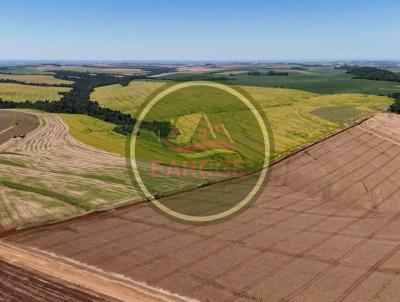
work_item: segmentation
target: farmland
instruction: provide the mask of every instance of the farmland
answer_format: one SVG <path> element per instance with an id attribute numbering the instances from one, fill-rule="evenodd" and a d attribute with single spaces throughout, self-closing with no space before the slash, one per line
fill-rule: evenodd
<path id="1" fill-rule="evenodd" d="M 84 291 L 64 282 L 60 280 L 52 280 L 47 277 L 37 273 L 25 270 L 14 265 L 1 261 L 0 262 L 0 271 L 2 272 L 0 277 L 1 283 L 1 289 L 0 296 L 3 301 L 13 301 L 16 296 L 18 296 L 18 302 L 45 302 L 56 301 L 61 296 L 72 302 L 80 302 L 84 301 L 93 302 L 117 302 L 116 300 L 93 293 Z M 31 291 L 33 286 L 35 289 L 35 294 L 33 297 Z"/>
<path id="2" fill-rule="evenodd" d="M 223 77 L 224 80 L 218 79 L 223 83 L 238 85 L 260 86 L 267 87 L 278 87 L 296 89 L 323 94 L 347 93 L 380 94 L 386 95 L 400 89 L 400 83 L 392 82 L 377 81 L 353 79 L 352 75 L 346 73 L 346 71 L 341 69 L 335 69 L 331 67 L 309 67 L 305 70 L 295 70 L 288 68 L 254 68 L 248 68 L 218 72 L 192 73 L 177 73 L 162 77 L 161 78 L 173 80 L 177 79 L 181 80 L 190 79 L 217 79 Z M 266 73 L 270 71 L 281 72 L 288 72 L 288 76 L 249 75 L 249 71 L 257 71 L 262 73 Z"/>
<path id="3" fill-rule="evenodd" d="M 133 202 L 139 199 L 138 196 L 129 184 L 124 158 L 120 156 L 98 150 L 81 144 L 69 135 L 67 127 L 57 115 L 32 112 L 40 121 L 40 126 L 32 132 L 26 133 L 26 137 L 11 139 L 0 146 L 0 198 L 2 202 L 0 206 L 0 229 L 4 231 L 17 227 L 19 228 L 63 219 L 83 214 L 89 211 L 125 202 Z"/>
<path id="4" fill-rule="evenodd" d="M 126 137 L 113 131 L 115 125 L 85 115 L 63 114 L 55 115 L 36 112 L 43 124 L 40 131 L 35 131 L 32 138 L 24 141 L 11 141 L 2 147 L 7 152 L 20 153 L 20 150 L 26 150 L 27 154 L 35 154 L 33 158 L 8 154 L 0 156 L 0 164 L 5 167 L 0 175 L 3 198 L 7 198 L 8 206 L 1 210 L 4 223 L 3 228 L 7 229 L 13 226 L 26 226 L 29 221 L 34 224 L 63 219 L 89 212 L 103 206 L 110 207 L 126 202 L 135 202 L 143 198 L 132 189 L 125 164 Z M 274 135 L 275 149 L 272 159 L 277 159 L 339 130 L 357 120 L 383 110 L 393 101 L 388 97 L 360 94 L 318 94 L 302 90 L 253 86 L 240 86 L 251 95 L 268 117 Z M 151 93 L 163 86 L 165 82 L 158 80 L 139 80 L 130 82 L 128 86 L 114 85 L 97 87 L 90 98 L 99 102 L 101 106 L 121 111 L 135 116 L 137 109 Z M 145 164 L 161 154 L 169 161 L 177 160 L 177 154 L 169 151 L 154 133 L 146 130 L 141 130 L 138 159 L 143 160 L 143 175 L 147 180 L 150 172 Z M 159 120 L 176 120 L 182 135 L 171 141 L 177 143 L 191 136 L 195 116 L 186 113 L 184 107 L 175 106 L 177 101 L 171 99 L 166 106 L 155 111 L 149 118 Z M 211 119 L 216 118 L 222 121 L 230 128 L 240 123 L 250 128 L 248 112 L 239 106 L 235 107 L 222 97 L 217 104 L 204 100 Z M 28 85 L 0 84 L 0 92 L 6 95 L 7 87 L 15 87 L 14 99 L 25 100 L 47 99 L 48 95 L 40 95 L 35 92 L 51 89 L 58 92 L 68 88 L 37 87 Z M 197 177 L 171 177 L 165 181 L 150 182 L 149 186 L 157 192 L 195 186 L 205 180 Z M 257 140 L 252 135 L 235 137 L 246 156 L 257 161 Z M 178 102 L 188 105 L 187 98 L 193 91 L 180 95 Z M 9 214 L 15 211 L 9 209 L 17 204 L 17 215 Z M 192 143 L 196 143 L 199 138 L 193 137 Z M 202 159 L 191 158 L 194 163 Z M 105 169 L 104 157 L 109 166 Z M 37 170 L 38 165 L 45 163 L 43 167 Z M 93 151 L 99 159 L 93 158 Z M 46 173 L 38 172 L 45 169 Z"/>
<path id="5" fill-rule="evenodd" d="M 2 110 L 0 113 L 0 145 L 6 142 L 15 136 L 25 135 L 39 126 L 39 120 L 35 115 L 18 112 Z"/>
<path id="6" fill-rule="evenodd" d="M 135 68 L 112 68 L 88 66 L 70 65 L 71 66 L 65 65 L 61 66 L 57 65 L 40 65 L 42 66 L 32 68 L 40 72 L 42 71 L 47 72 L 63 70 L 68 71 L 84 72 L 93 73 L 97 73 L 118 74 L 125 75 L 142 74 L 147 73 L 141 69 Z"/>
<path id="7" fill-rule="evenodd" d="M 152 93 L 157 89 L 163 86 L 166 83 L 162 81 L 131 81 L 129 85 L 123 88 L 121 85 L 114 85 L 99 87 L 91 94 L 91 99 L 99 102 L 103 106 L 107 108 L 112 108 L 120 110 L 126 113 L 134 114 L 139 105 Z"/>
<path id="8" fill-rule="evenodd" d="M 257 202 L 239 216 L 218 225 L 195 226 L 177 224 L 160 215 L 143 202 L 143 194 L 132 185 L 125 160 L 126 136 L 114 132 L 115 125 L 85 115 L 71 114 L 54 114 L 35 111 L 12 110 L 6 112 L 8 120 L 2 119 L 1 131 L 17 125 L 13 116 L 28 114 L 33 126 L 24 130 L 26 138 L 5 136 L 0 147 L 0 232 L 58 222 L 76 217 L 80 218 L 51 226 L 19 231 L 4 239 L 10 245 L 16 246 L 50 264 L 36 270 L 56 273 L 65 278 L 65 268 L 53 267 L 54 262 L 67 262 L 80 268 L 78 276 L 89 271 L 117 279 L 119 286 L 139 282 L 185 296 L 207 301 L 274 301 L 287 300 L 343 301 L 367 301 L 372 297 L 394 297 L 400 243 L 396 233 L 398 213 L 398 130 L 400 119 L 394 115 L 382 113 L 342 132 L 338 131 L 360 119 L 384 111 L 392 101 L 390 97 L 374 95 L 375 84 L 373 80 L 369 95 L 360 87 L 349 93 L 344 85 L 335 87 L 340 93 L 327 93 L 320 82 L 312 92 L 303 81 L 301 90 L 266 86 L 261 83 L 239 86 L 255 100 L 268 117 L 274 135 L 275 147 L 272 159 L 290 156 L 273 165 L 270 180 Z M 182 213 L 198 213 L 213 214 L 218 208 L 209 208 L 211 197 L 227 196 L 217 207 L 228 207 L 228 196 L 237 196 L 253 183 L 255 175 L 215 184 L 209 183 L 225 176 L 169 175 L 168 167 L 160 165 L 161 178 L 155 179 L 150 161 L 161 156 L 170 161 L 179 159 L 154 132 L 141 129 L 139 136 L 138 168 L 151 193 L 165 195 L 162 202 L 182 208 Z M 194 104 L 202 104 L 210 120 L 218 120 L 230 130 L 240 125 L 244 134 L 230 133 L 245 157 L 258 161 L 258 142 L 253 121 L 248 110 L 222 93 L 208 94 L 196 88 L 191 88 L 168 98 L 148 116 L 149 120 L 172 121 L 180 133 L 169 141 L 178 144 L 202 142 L 194 130 L 199 126 L 205 129 L 208 123 L 198 114 L 190 111 Z M 90 96 L 102 106 L 137 116 L 137 111 L 147 97 L 167 82 L 160 80 L 134 80 L 128 86 L 114 85 L 98 87 Z M 40 276 L 0 262 L 6 294 L 15 295 L 15 286 L 22 280 L 13 277 L 16 272 L 32 282 L 39 292 L 44 292 L 43 282 L 71 298 L 94 299 L 95 293 L 74 289 L 60 281 L 46 280 Z M 13 95 L 16 99 L 45 100 L 35 88 L 54 88 L 25 85 L 14 85 L 23 87 Z M 211 76 L 259 78 L 239 70 L 207 74 Z M 312 70 L 293 70 L 287 67 L 291 76 L 309 76 Z M 49 80 L 50 75 L 18 75 L 18 77 L 39 77 Z M 209 154 L 210 158 L 224 159 L 230 156 Z M 314 142 L 318 142 L 292 155 L 296 151 Z M 324 140 L 319 140 L 335 132 L 339 133 Z M 276 79 L 281 76 L 259 76 Z M 323 285 L 336 283 L 335 288 Z M 201 96 L 195 101 L 190 95 Z"/>
<path id="9" fill-rule="evenodd" d="M 393 301 L 398 295 L 398 280 L 400 249 L 400 238 L 398 233 L 400 209 L 398 203 L 399 198 L 400 144 L 399 136 L 400 120 L 397 115 L 380 114 L 360 124 L 314 145 L 276 164 L 269 183 L 258 201 L 240 216 L 222 224 L 201 226 L 182 226 L 156 213 L 146 204 L 140 204 L 103 215 L 20 233 L 5 239 L 10 243 L 16 244 L 28 250 L 32 248 L 59 255 L 106 271 L 124 276 L 125 280 L 136 280 L 183 295 L 206 301 L 352 301 L 356 302 L 375 301 L 377 296 Z M 182 198 L 198 201 L 203 196 L 225 190 L 217 185 L 193 192 L 182 192 Z"/>
<path id="10" fill-rule="evenodd" d="M 49 75 L 19 75 L 1 74 L 0 72 L 0 80 L 11 80 L 23 82 L 29 84 L 31 83 L 36 84 L 46 84 L 50 85 L 59 84 L 71 84 L 74 82 L 58 79 L 53 76 Z"/>
<path id="11" fill-rule="evenodd" d="M 0 212 L 0 232 L 16 228 L 25 228 L 30 226 L 54 222 L 82 215 L 94 211 L 102 210 L 142 201 L 142 195 L 133 188 L 126 167 L 126 160 L 123 156 L 99 150 L 101 148 L 121 148 L 109 150 L 122 152 L 125 141 L 124 137 L 111 131 L 111 125 L 86 116 L 74 115 L 58 115 L 33 111 L 29 112 L 40 120 L 40 127 L 26 134 L 24 138 L 9 138 L 0 147 Z M 158 181 L 153 188 L 159 192 L 173 189 L 177 190 L 183 186 L 193 187 L 199 183 L 199 179 L 195 177 L 188 177 L 184 179 L 169 178 L 165 181 Z M 89 139 L 98 149 L 83 144 L 71 137 L 70 131 L 83 141 Z M 143 169 L 144 177 L 148 177 L 151 172 L 147 165 L 143 162 Z M 76 133 L 77 129 L 82 132 Z"/>
<path id="12" fill-rule="evenodd" d="M 304 91 L 291 89 L 242 86 L 241 88 L 248 92 L 264 110 L 270 120 L 275 142 L 275 158 L 282 156 L 342 128 L 348 124 L 358 119 L 386 109 L 391 102 L 390 98 L 372 95 L 352 94 L 320 95 Z M 97 100 L 102 106 L 118 110 L 135 115 L 138 107 L 153 90 L 161 86 L 161 82 L 142 81 L 138 82 L 133 81 L 126 88 L 119 85 L 108 86 L 97 88 L 90 98 Z M 153 152 L 159 152 L 163 148 L 151 139 L 150 134 L 148 139 L 153 141 L 146 153 L 150 158 Z M 330 118 L 324 113 L 328 111 L 335 111 L 335 117 Z M 164 118 L 169 117 L 175 112 L 164 112 Z M 89 139 L 83 142 L 90 144 Z M 176 111 L 173 106 L 171 108 Z"/>
<path id="13" fill-rule="evenodd" d="M 113 131 L 114 125 L 100 120 L 83 115 L 77 115 L 61 114 L 59 115 L 69 128 L 69 133 L 78 140 L 96 148 L 105 151 L 125 155 L 125 149 L 126 137 Z"/>
<path id="14" fill-rule="evenodd" d="M 19 67 L 21 68 L 15 67 L 4 67 L 0 68 L 0 73 L 3 74 L 22 75 L 51 75 L 54 73 L 47 71 L 39 70 L 35 68 L 25 67 Z"/>
<path id="15" fill-rule="evenodd" d="M 60 101 L 61 97 L 60 92 L 65 92 L 70 90 L 72 88 L 56 87 L 49 87 L 33 86 L 21 84 L 0 83 L 0 98 L 6 100 L 17 102 L 23 102 L 27 100 L 34 102 L 40 100 Z"/>

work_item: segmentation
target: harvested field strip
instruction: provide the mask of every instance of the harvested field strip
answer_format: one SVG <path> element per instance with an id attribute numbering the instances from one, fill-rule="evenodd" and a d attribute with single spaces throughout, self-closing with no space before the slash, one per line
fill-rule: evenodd
<path id="1" fill-rule="evenodd" d="M 19 183 L 0 179 L 0 184 L 9 188 L 22 191 L 30 192 L 50 197 L 54 198 L 72 205 L 80 207 L 85 210 L 89 210 L 90 206 L 84 204 L 79 200 L 71 196 L 67 196 L 51 190 L 45 188 L 37 187 L 32 186 Z"/>
<path id="2" fill-rule="evenodd" d="M 26 164 L 19 160 L 13 159 L 9 159 L 5 157 L 1 157 L 0 155 L 0 166 L 1 164 L 6 165 L 8 165 L 20 167 L 26 167 Z"/>
<path id="3" fill-rule="evenodd" d="M 68 132 L 68 128 L 57 115 L 34 112 L 40 119 L 40 126 L 26 135 L 23 139 L 11 139 L 0 146 L 0 159 L 3 160 L 1 164 L 0 177 L 3 181 L 0 185 L 0 191 L 4 188 L 3 197 L 7 199 L 8 209 L 12 209 L 12 215 L 7 218 L 7 223 L 0 222 L 3 231 L 10 228 L 27 226 L 27 222 L 31 225 L 53 222 L 83 214 L 85 211 L 111 208 L 115 206 L 140 200 L 139 196 L 131 186 L 126 168 L 125 158 L 115 154 L 108 153 L 80 143 L 71 137 Z M 4 115 L 10 114 L 18 111 L 7 111 Z"/>
<path id="4" fill-rule="evenodd" d="M 111 183 L 121 184 L 124 185 L 129 184 L 129 180 L 112 176 L 103 175 L 89 174 L 82 174 L 83 177 L 97 180 L 104 181 Z M 1 160 L 0 162 L 1 164 Z"/>
<path id="5" fill-rule="evenodd" d="M 143 203 L 108 214 L 37 230 L 32 230 L 11 236 L 6 240 L 50 252 L 143 282 L 204 301 L 237 301 L 241 299 L 252 301 L 349 301 L 358 302 L 373 301 L 378 294 L 388 301 L 397 301 L 400 246 L 399 228 L 400 168 L 400 117 L 396 115 L 380 114 L 275 164 L 269 183 L 257 203 L 237 217 L 224 223 L 199 227 L 184 226 L 168 220 Z M 202 191 L 198 190 L 190 196 L 190 192 L 181 193 L 181 197 L 198 202 L 202 200 Z M 222 191 L 216 186 L 209 186 L 209 195 Z"/>

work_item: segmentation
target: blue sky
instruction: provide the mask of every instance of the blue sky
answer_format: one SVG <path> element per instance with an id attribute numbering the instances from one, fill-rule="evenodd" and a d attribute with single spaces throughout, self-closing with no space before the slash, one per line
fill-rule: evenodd
<path id="1" fill-rule="evenodd" d="M 248 60 L 369 59 L 400 59 L 400 1 L 318 0 L 249 0 L 245 1 L 205 0 L 192 1 L 188 0 L 148 0 L 144 1 L 126 0 L 67 0 L 15 0 L 0 2 L 0 59 L 65 59 L 157 60 Z"/>

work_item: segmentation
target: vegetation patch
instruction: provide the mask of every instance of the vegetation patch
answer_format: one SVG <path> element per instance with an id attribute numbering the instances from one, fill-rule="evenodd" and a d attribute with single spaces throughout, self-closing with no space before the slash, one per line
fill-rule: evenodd
<path id="1" fill-rule="evenodd" d="M 400 73 L 373 67 L 355 67 L 347 69 L 347 73 L 357 76 L 355 78 L 371 80 L 383 81 L 387 81 L 400 82 Z"/>
<path id="2" fill-rule="evenodd" d="M 34 102 L 45 100 L 52 101 L 59 101 L 62 97 L 61 93 L 69 92 L 72 88 L 56 87 L 43 87 L 26 85 L 22 84 L 6 83 L 0 83 L 0 99 L 6 100 L 14 102 L 24 102 L 28 100 Z"/>
<path id="3" fill-rule="evenodd" d="M 362 116 L 361 112 L 359 111 L 355 108 L 351 106 L 335 106 L 331 107 L 323 107 L 312 110 L 311 113 L 316 115 L 320 117 L 335 123 L 342 125 L 349 122 L 354 121 L 358 119 Z"/>
<path id="4" fill-rule="evenodd" d="M 116 125 L 83 115 L 69 114 L 58 114 L 68 126 L 71 134 L 77 140 L 101 150 L 119 154 L 123 156 L 125 155 L 125 149 L 126 137 L 113 131 L 115 126 Z"/>
<path id="5" fill-rule="evenodd" d="M 396 93 L 395 92 L 392 96 L 394 99 L 394 103 L 390 105 L 389 109 L 391 112 L 399 114 L 400 112 L 400 92 Z"/>
<path id="6" fill-rule="evenodd" d="M 25 75 L 50 75 L 54 73 L 46 71 L 32 68 L 22 67 L 17 68 L 13 67 L 3 67 L 1 68 L 0 69 L 0 74 L 6 74 Z"/>
<path id="7" fill-rule="evenodd" d="M 23 162 L 19 160 L 6 158 L 7 157 L 0 157 L 0 164 L 13 166 L 20 167 L 26 167 L 26 164 Z"/>
<path id="8" fill-rule="evenodd" d="M 148 73 L 144 70 L 139 68 L 121 68 L 99 67 L 87 66 L 75 65 L 42 65 L 35 68 L 35 70 L 47 72 L 50 71 L 72 71 L 76 72 L 95 73 L 111 74 L 124 75 L 133 75 L 144 74 Z"/>
<path id="9" fill-rule="evenodd" d="M 7 95 L 3 101 L 0 94 L 0 108 L 21 108 L 34 109 L 57 113 L 68 113 L 83 114 L 97 118 L 115 124 L 114 131 L 125 134 L 131 132 L 136 121 L 131 115 L 123 113 L 119 111 L 101 107 L 98 103 L 90 100 L 90 94 L 96 87 L 115 84 L 128 85 L 131 80 L 141 78 L 145 78 L 145 76 L 118 76 L 107 74 L 96 74 L 68 71 L 57 71 L 55 77 L 62 80 L 74 80 L 71 91 L 65 91 L 59 102 L 54 101 L 50 102 L 45 98 L 38 98 L 33 101 L 28 97 L 24 97 L 17 102 Z M 169 122 L 161 121 L 142 121 L 142 127 L 147 130 L 152 131 L 161 137 L 166 137 L 169 133 L 171 128 Z M 26 89 L 37 88 L 55 89 L 51 87 L 33 87 L 26 85 L 19 85 Z M 2 84 L 5 85 L 17 85 L 19 84 Z M 17 94 L 20 99 L 21 94 Z"/>
<path id="10" fill-rule="evenodd" d="M 279 157 L 320 139 L 333 132 L 343 128 L 345 124 L 361 117 L 371 115 L 388 107 L 392 102 L 391 98 L 382 96 L 358 94 L 344 94 L 322 95 L 306 91 L 291 89 L 248 86 L 240 86 L 253 97 L 264 110 L 271 124 L 275 142 L 275 158 Z M 142 97 L 130 98 L 124 87 L 118 85 L 96 88 L 95 94 L 99 89 L 104 97 L 100 102 L 106 102 L 106 95 L 113 95 L 112 102 L 106 103 L 113 109 L 120 110 L 133 115 L 141 103 L 150 92 L 154 85 L 151 81 L 142 81 L 135 88 L 144 90 Z M 146 138 L 146 144 L 140 147 L 143 152 L 142 157 L 149 158 L 156 153 L 162 152 L 167 155 L 165 148 L 154 133 L 141 131 L 142 138 Z M 175 107 L 170 107 L 171 112 L 159 112 L 159 118 L 165 117 L 176 111 Z M 335 115 L 332 119 L 326 119 L 327 115 L 331 110 Z M 141 92 L 135 91 L 137 97 Z M 229 110 L 235 110 L 231 108 L 226 111 L 229 116 Z M 118 153 L 123 154 L 122 147 Z"/>
<path id="11" fill-rule="evenodd" d="M 51 75 L 21 75 L 5 74 L 1 74 L 0 72 L 0 81 L 14 81 L 21 82 L 29 84 L 37 84 L 58 85 L 69 85 L 73 83 L 73 81 L 64 80 L 58 79 Z"/>
<path id="12" fill-rule="evenodd" d="M 90 207 L 74 197 L 61 194 L 57 192 L 50 190 L 46 188 L 34 186 L 29 185 L 2 179 L 0 179 L 0 184 L 9 188 L 21 191 L 30 192 L 54 198 L 75 206 L 79 207 L 85 210 L 90 210 Z"/>
<path id="13" fill-rule="evenodd" d="M 98 102 L 102 106 L 106 108 L 118 108 L 118 110 L 124 113 L 130 114 L 134 116 L 139 105 L 149 96 L 156 90 L 167 83 L 164 81 L 152 81 L 136 80 L 131 82 L 125 86 L 120 85 L 120 84 L 104 86 L 95 88 L 94 92 L 90 95 L 90 99 Z"/>
<path id="14" fill-rule="evenodd" d="M 101 181 L 109 183 L 112 183 L 124 185 L 129 185 L 130 183 L 131 182 L 127 179 L 120 178 L 113 176 L 107 175 L 89 174 L 83 174 L 80 176 L 87 178 Z"/>
<path id="15" fill-rule="evenodd" d="M 310 66 L 306 70 L 290 69 L 294 66 L 282 66 L 273 68 L 270 67 L 266 68 L 249 68 L 227 72 L 212 73 L 208 72 L 194 74 L 176 73 L 160 77 L 160 79 L 173 80 L 197 80 L 203 78 L 210 80 L 219 81 L 226 84 L 267 87 L 296 89 L 321 94 L 354 93 L 385 95 L 398 91 L 398 83 L 387 81 L 374 80 L 359 78 L 355 80 L 353 74 L 347 73 L 347 69 L 337 69 L 332 67 Z M 288 76 L 260 76 L 248 75 L 252 71 L 264 74 L 273 71 L 276 73 L 288 73 Z"/>

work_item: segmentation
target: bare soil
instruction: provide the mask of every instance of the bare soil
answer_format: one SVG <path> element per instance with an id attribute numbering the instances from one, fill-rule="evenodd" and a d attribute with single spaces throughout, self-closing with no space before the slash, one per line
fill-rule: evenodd
<path id="1" fill-rule="evenodd" d="M 71 285 L 65 283 L 59 280 L 53 280 L 38 273 L 26 270 L 2 261 L 0 261 L 0 281 L 0 301 L 7 301 L 30 302 L 52 302 L 59 301 L 82 302 L 118 302 L 116 300 L 100 295 L 75 288 Z"/>
<path id="2" fill-rule="evenodd" d="M 15 136 L 25 135 L 38 127 L 40 123 L 38 118 L 34 115 L 16 111 L 8 110 L 0 110 L 0 145 L 10 140 Z"/>
<path id="3" fill-rule="evenodd" d="M 175 223 L 158 214 L 146 204 L 140 204 L 103 215 L 14 234 L 3 240 L 27 248 L 34 248 L 61 256 L 97 268 L 173 292 L 205 301 L 304 301 L 308 302 L 347 301 L 398 301 L 400 293 L 400 115 L 381 114 L 310 147 L 274 165 L 270 181 L 257 202 L 241 215 L 221 224 L 202 226 L 192 226 Z"/>
<path id="4" fill-rule="evenodd" d="M 123 283 L 108 277 L 106 273 L 99 271 L 94 272 L 84 266 L 83 270 L 78 264 L 71 265 L 62 261 L 58 261 L 57 257 L 49 255 L 44 256 L 37 252 L 22 250 L 12 246 L 0 244 L 0 259 L 5 259 L 6 263 L 0 260 L 1 281 L 0 292 L 1 301 L 12 301 L 17 298 L 21 301 L 28 301 L 37 302 L 47 301 L 51 302 L 66 301 L 75 301 L 88 302 L 92 301 L 107 302 L 130 301 L 141 302 L 166 302 L 171 301 L 182 302 L 189 301 L 182 298 L 154 288 L 147 287 L 139 283 Z M 101 291 L 103 294 L 96 294 Z"/>

